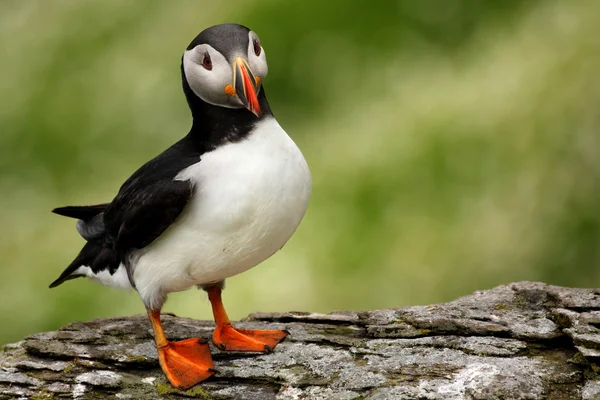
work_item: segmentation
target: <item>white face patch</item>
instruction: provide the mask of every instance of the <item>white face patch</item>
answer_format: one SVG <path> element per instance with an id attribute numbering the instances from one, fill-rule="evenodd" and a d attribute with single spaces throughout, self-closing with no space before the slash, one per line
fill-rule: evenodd
<path id="1" fill-rule="evenodd" d="M 233 85 L 234 70 L 225 57 L 218 51 L 208 44 L 201 44 L 185 52 L 183 58 L 183 66 L 185 77 L 190 87 L 195 94 L 204 101 L 213 105 L 230 108 L 241 108 L 245 106 L 236 95 L 231 95 L 226 92 L 227 85 Z M 262 83 L 267 74 L 268 70 L 265 52 L 262 47 L 257 57 L 254 46 L 255 41 L 260 43 L 255 33 L 250 30 L 248 48 L 245 54 L 239 54 L 246 59 L 255 77 L 259 77 Z M 210 69 L 204 66 L 207 55 L 210 59 Z"/>

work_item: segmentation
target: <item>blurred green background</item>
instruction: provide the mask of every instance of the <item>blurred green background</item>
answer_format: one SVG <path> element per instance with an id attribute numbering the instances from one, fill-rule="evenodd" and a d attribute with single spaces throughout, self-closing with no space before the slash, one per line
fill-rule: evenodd
<path id="1" fill-rule="evenodd" d="M 309 212 L 294 237 L 282 251 L 254 270 L 228 280 L 224 300 L 231 317 L 238 319 L 254 311 L 362 309 L 440 302 L 477 290 L 516 280 L 540 280 L 555 284 L 600 287 L 600 1 L 450 0 L 330 0 L 217 2 L 213 1 L 1 0 L 0 5 L 0 317 L 0 343 L 19 340 L 23 335 L 56 328 L 70 321 L 145 312 L 136 292 L 123 292 L 78 279 L 51 291 L 47 286 L 75 256 L 83 242 L 74 229 L 74 221 L 50 214 L 52 207 L 74 204 L 92 204 L 111 200 L 122 182 L 139 166 L 187 133 L 191 120 L 180 86 L 179 62 L 184 48 L 199 31 L 213 24 L 232 21 L 248 25 L 259 34 L 271 67 L 265 83 L 270 103 L 280 123 L 303 150 L 313 173 L 314 187 Z M 196 318 L 212 318 L 205 294 L 194 290 L 171 295 L 165 310 Z"/>

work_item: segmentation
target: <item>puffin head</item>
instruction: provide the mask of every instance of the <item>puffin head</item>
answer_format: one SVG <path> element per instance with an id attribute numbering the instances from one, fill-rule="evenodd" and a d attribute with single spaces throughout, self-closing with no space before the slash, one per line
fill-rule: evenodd
<path id="1" fill-rule="evenodd" d="M 240 109 L 245 108 L 258 117 L 262 115 L 259 99 L 262 80 L 266 77 L 268 70 L 265 52 L 256 33 L 241 25 L 235 24 L 223 24 L 210 27 L 201 32 L 189 45 L 183 55 L 182 64 L 182 74 L 184 90 L 192 108 L 194 101 L 190 96 L 196 96 L 204 102 L 215 106 L 233 109 Z"/>

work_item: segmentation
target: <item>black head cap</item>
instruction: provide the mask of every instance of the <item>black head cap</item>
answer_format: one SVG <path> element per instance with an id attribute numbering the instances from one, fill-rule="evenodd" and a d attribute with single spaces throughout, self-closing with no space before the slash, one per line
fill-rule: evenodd
<path id="1" fill-rule="evenodd" d="M 190 50 L 200 44 L 208 44 L 223 55 L 231 62 L 235 54 L 242 51 L 246 51 L 249 44 L 249 35 L 250 29 L 242 25 L 230 23 L 212 26 L 204 30 L 196 36 L 185 50 Z"/>

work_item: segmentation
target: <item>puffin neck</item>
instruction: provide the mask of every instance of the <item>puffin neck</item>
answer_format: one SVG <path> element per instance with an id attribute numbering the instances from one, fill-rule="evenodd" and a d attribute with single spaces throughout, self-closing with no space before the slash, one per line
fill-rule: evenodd
<path id="1" fill-rule="evenodd" d="M 262 113 L 261 117 L 257 117 L 245 108 L 239 108 L 235 109 L 217 106 L 207 103 L 196 95 L 190 87 L 186 79 L 182 69 L 182 83 L 185 96 L 192 114 L 193 122 L 191 129 L 188 135 L 199 146 L 204 150 L 214 149 L 221 144 L 227 142 L 236 142 L 242 140 L 248 136 L 257 122 L 273 115 L 266 98 L 264 87 L 263 86 L 258 94 L 258 98 Z"/>

